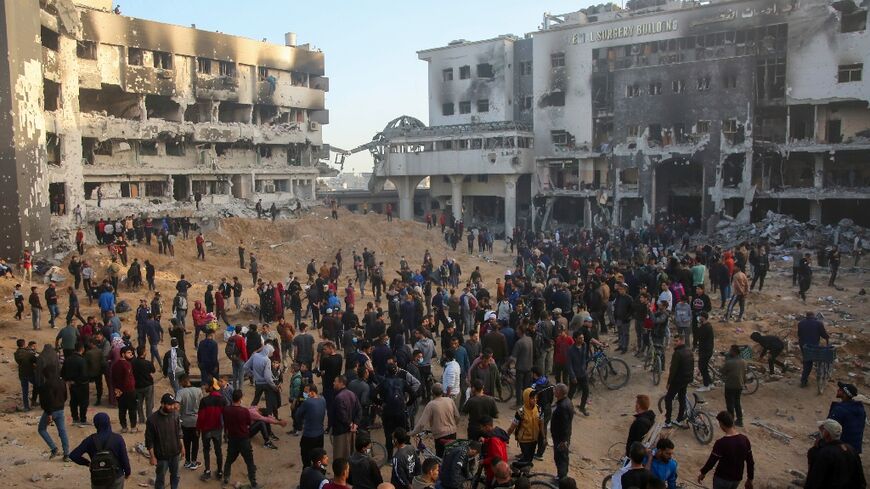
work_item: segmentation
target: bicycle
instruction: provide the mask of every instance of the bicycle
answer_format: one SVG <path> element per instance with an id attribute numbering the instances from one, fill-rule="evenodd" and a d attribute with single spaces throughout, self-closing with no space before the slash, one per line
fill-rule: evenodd
<path id="1" fill-rule="evenodd" d="M 369 434 L 369 438 L 371 441 L 371 457 L 376 463 L 379 468 L 386 466 L 389 461 L 387 451 L 385 446 L 379 442 L 372 439 Z M 367 431 L 361 430 L 360 433 L 368 433 Z"/>
<path id="2" fill-rule="evenodd" d="M 755 366 L 747 362 L 746 367 L 746 373 L 742 393 L 746 395 L 751 395 L 758 391 L 760 384 L 759 375 Z M 708 371 L 713 382 L 723 382 L 719 366 L 710 365 Z M 750 360 L 752 357 L 752 350 L 750 346 L 746 345 L 740 345 L 741 351 L 740 356 L 745 360 Z M 696 376 L 696 381 L 702 382 L 699 369 Z M 725 355 L 725 352 L 720 355 Z"/>
<path id="3" fill-rule="evenodd" d="M 517 479 L 521 477 L 528 479 L 531 487 L 537 487 L 541 489 L 558 489 L 559 480 L 551 474 L 545 473 L 532 473 L 531 470 L 535 464 L 531 461 L 516 461 L 511 463 L 512 478 Z"/>
<path id="4" fill-rule="evenodd" d="M 618 467 L 616 473 L 607 475 L 602 481 L 601 485 L 602 489 L 611 489 L 614 476 L 621 476 L 627 469 L 630 464 L 630 458 L 624 454 L 625 446 L 625 442 L 615 442 L 608 450 L 608 458 L 618 460 Z M 645 436 L 643 443 L 644 447 L 649 448 L 655 446 L 660 436 L 663 425 L 662 423 L 656 423 Z"/>
<path id="5" fill-rule="evenodd" d="M 695 438 L 704 445 L 708 444 L 712 441 L 714 433 L 714 425 L 712 421 L 712 417 L 707 413 L 699 409 L 699 405 L 706 403 L 697 393 L 692 393 L 692 399 L 687 395 L 685 399 L 686 403 L 686 416 L 685 420 L 693 431 Z M 658 407 L 659 413 L 665 412 L 665 395 L 658 400 Z"/>
<path id="6" fill-rule="evenodd" d="M 425 430 L 415 435 L 416 440 L 417 438 L 416 449 L 417 455 L 423 457 L 423 459 L 430 458 L 434 458 L 438 460 L 439 465 L 442 461 L 441 457 L 437 456 L 434 450 L 429 448 L 424 441 L 424 439 L 432 439 L 432 437 L 431 431 Z M 433 444 L 436 442 L 432 440 Z"/>
<path id="7" fill-rule="evenodd" d="M 653 347 L 648 349 L 643 368 L 646 370 L 650 370 L 652 376 L 653 384 L 657 386 L 660 383 L 665 361 L 665 356 L 664 345 L 653 344 Z"/>
<path id="8" fill-rule="evenodd" d="M 496 383 L 494 395 L 496 400 L 503 403 L 508 401 L 514 396 L 515 376 L 513 372 L 508 368 L 500 369 L 499 374 L 496 379 Z"/>
<path id="9" fill-rule="evenodd" d="M 817 391 L 820 396 L 823 393 L 831 377 L 833 369 L 833 362 L 836 358 L 836 349 L 832 346 L 821 346 L 803 345 L 802 352 L 803 361 L 811 361 L 816 371 Z"/>
<path id="10" fill-rule="evenodd" d="M 610 390 L 616 390 L 622 388 L 628 383 L 630 376 L 630 370 L 628 364 L 624 361 L 618 358 L 609 358 L 602 349 L 597 349 L 593 355 L 592 360 L 588 369 L 588 377 L 591 384 L 595 383 L 595 373 L 603 384 Z"/>

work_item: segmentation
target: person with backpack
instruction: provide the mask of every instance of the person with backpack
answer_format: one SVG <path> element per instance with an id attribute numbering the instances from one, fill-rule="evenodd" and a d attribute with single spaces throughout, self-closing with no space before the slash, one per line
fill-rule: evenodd
<path id="1" fill-rule="evenodd" d="M 246 343 L 244 338 L 240 333 L 241 326 L 235 326 L 233 333 L 226 341 L 224 350 L 227 357 L 231 362 L 232 366 L 232 385 L 234 390 L 241 390 L 243 381 L 244 365 L 248 358 L 248 352 L 246 348 Z"/>
<path id="2" fill-rule="evenodd" d="M 186 297 L 186 291 L 184 295 L 180 292 L 175 296 L 172 306 L 173 313 L 180 324 L 186 329 L 186 316 L 188 309 L 188 301 Z"/>
<path id="3" fill-rule="evenodd" d="M 185 351 L 179 347 L 179 341 L 175 338 L 171 338 L 171 347 L 164 355 L 162 365 L 162 372 L 164 377 L 168 378 L 173 389 L 173 392 L 178 392 L 180 388 L 179 378 L 183 375 L 187 374 L 189 370 L 189 363 Z"/>
<path id="4" fill-rule="evenodd" d="M 125 481 L 131 474 L 131 468 L 125 442 L 122 436 L 113 432 L 108 414 L 100 412 L 94 416 L 93 421 L 96 432 L 85 438 L 69 455 L 70 459 L 77 464 L 89 467 L 91 485 L 91 489 L 123 489 Z"/>
<path id="5" fill-rule="evenodd" d="M 415 393 L 412 386 L 408 381 L 409 374 L 398 367 L 393 356 L 387 359 L 387 374 L 380 380 L 375 393 L 375 401 L 381 405 L 382 409 L 381 415 L 388 458 L 393 458 L 393 434 L 398 428 L 408 428 L 408 405 L 414 402 Z"/>

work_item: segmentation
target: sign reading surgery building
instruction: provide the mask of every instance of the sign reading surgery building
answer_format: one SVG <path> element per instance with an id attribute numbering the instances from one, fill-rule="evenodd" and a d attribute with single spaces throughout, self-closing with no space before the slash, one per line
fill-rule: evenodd
<path id="1" fill-rule="evenodd" d="M 571 44 L 578 44 L 607 41 L 625 38 L 650 35 L 659 33 L 676 31 L 678 27 L 678 21 L 673 19 L 662 21 L 635 24 L 589 32 L 576 33 L 572 35 Z"/>

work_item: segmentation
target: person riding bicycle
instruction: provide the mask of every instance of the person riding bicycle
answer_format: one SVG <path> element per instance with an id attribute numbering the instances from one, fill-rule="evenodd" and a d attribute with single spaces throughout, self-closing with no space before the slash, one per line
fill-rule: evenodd
<path id="1" fill-rule="evenodd" d="M 665 404 L 666 410 L 665 414 L 666 420 L 665 427 L 669 428 L 673 426 L 671 422 L 672 417 L 673 398 L 677 397 L 679 404 L 679 409 L 676 421 L 677 426 L 684 426 L 686 413 L 686 390 L 694 375 L 694 358 L 691 349 L 685 344 L 685 340 L 681 335 L 675 338 L 675 347 L 672 356 L 667 385 L 667 392 L 665 396 Z"/>
<path id="2" fill-rule="evenodd" d="M 475 476 L 472 471 L 473 462 L 480 453 L 481 449 L 481 443 L 476 440 L 472 440 L 466 443 L 456 443 L 452 445 L 445 451 L 441 466 L 439 478 L 440 484 L 442 489 L 460 489 Z"/>
<path id="3" fill-rule="evenodd" d="M 803 355 L 807 347 L 818 347 L 822 338 L 829 347 L 829 337 L 822 322 L 817 319 L 814 312 L 807 312 L 805 318 L 798 323 L 797 328 L 797 333 L 800 347 Z M 800 383 L 800 387 L 806 387 L 808 383 L 808 379 L 813 367 L 813 361 L 803 361 L 803 368 Z"/>

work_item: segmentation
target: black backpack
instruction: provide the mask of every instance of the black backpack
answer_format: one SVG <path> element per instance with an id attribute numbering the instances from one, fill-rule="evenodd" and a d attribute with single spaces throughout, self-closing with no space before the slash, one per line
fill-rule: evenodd
<path id="1" fill-rule="evenodd" d="M 391 415 L 404 415 L 406 406 L 405 387 L 406 382 L 403 378 L 397 377 L 388 377 L 383 380 L 384 392 L 384 412 Z"/>
<path id="2" fill-rule="evenodd" d="M 113 452 L 107 449 L 108 437 L 103 443 L 95 436 L 94 438 L 95 452 L 91 459 L 89 468 L 90 472 L 91 483 L 93 487 L 108 487 L 117 479 L 120 471 L 120 466 Z"/>
<path id="3" fill-rule="evenodd" d="M 230 360 L 234 361 L 240 359 L 240 352 L 235 340 L 231 337 L 231 338 L 227 339 L 225 347 L 225 354 Z"/>

